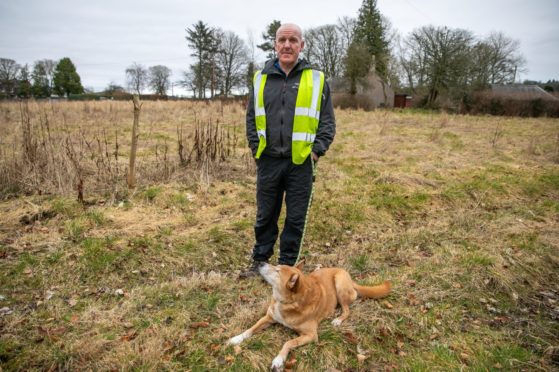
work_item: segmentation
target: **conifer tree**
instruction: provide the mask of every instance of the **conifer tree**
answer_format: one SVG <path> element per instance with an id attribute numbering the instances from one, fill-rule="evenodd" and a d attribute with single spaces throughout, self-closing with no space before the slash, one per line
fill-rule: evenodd
<path id="1" fill-rule="evenodd" d="M 387 61 L 389 53 L 388 43 L 386 39 L 386 28 L 384 24 L 380 13 L 377 8 L 377 0 L 363 0 L 358 16 L 354 33 L 354 41 L 366 46 L 372 58 L 374 55 L 375 71 L 382 77 L 386 77 L 387 73 Z"/>
<path id="2" fill-rule="evenodd" d="M 75 66 L 69 58 L 65 57 L 60 60 L 57 65 L 55 69 L 54 78 L 54 92 L 59 95 L 63 95 L 68 96 L 71 94 L 80 94 L 84 92 L 80 77 L 77 72 Z"/>
<path id="3" fill-rule="evenodd" d="M 268 25 L 266 32 L 262 33 L 262 37 L 265 42 L 257 46 L 260 49 L 265 52 L 268 52 L 267 58 L 271 59 L 276 57 L 275 48 L 275 41 L 276 33 L 281 25 L 281 21 L 275 20 Z"/>
<path id="4" fill-rule="evenodd" d="M 193 51 L 191 56 L 196 58 L 197 62 L 190 66 L 193 77 L 193 82 L 196 88 L 198 94 L 198 98 L 206 98 L 206 89 L 208 86 L 213 94 L 216 76 L 215 56 L 218 50 L 219 42 L 216 37 L 215 30 L 200 20 L 189 29 L 186 29 L 187 34 L 186 38 L 188 45 Z"/>

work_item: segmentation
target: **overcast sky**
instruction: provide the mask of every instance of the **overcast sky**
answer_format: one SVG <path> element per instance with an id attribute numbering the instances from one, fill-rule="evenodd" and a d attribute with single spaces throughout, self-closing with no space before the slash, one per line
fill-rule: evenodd
<path id="1" fill-rule="evenodd" d="M 283 23 L 296 22 L 304 29 L 334 23 L 342 16 L 356 17 L 363 0 L 264 0 L 134 0 L 0 0 L 0 58 L 10 58 L 21 64 L 29 64 L 31 69 L 34 61 L 45 58 L 56 60 L 69 56 L 75 64 L 84 86 L 100 90 L 112 82 L 124 85 L 126 67 L 136 61 L 148 67 L 159 63 L 173 69 L 173 80 L 177 80 L 192 61 L 185 40 L 186 30 L 200 19 L 213 27 L 235 32 L 246 41 L 251 33 L 255 43 L 262 43 L 261 34 L 275 18 Z M 527 71 L 519 78 L 543 81 L 551 79 L 559 80 L 559 0 L 377 0 L 378 9 L 404 37 L 413 29 L 429 24 L 469 30 L 482 37 L 493 31 L 502 31 L 508 36 L 520 41 L 521 51 L 527 61 Z"/>

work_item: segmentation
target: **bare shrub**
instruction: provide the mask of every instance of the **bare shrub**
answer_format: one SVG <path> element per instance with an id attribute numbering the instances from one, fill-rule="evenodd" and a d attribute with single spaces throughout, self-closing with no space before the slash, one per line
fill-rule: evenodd
<path id="1" fill-rule="evenodd" d="M 546 99 L 527 94 L 503 95 L 505 94 L 496 95 L 491 92 L 477 92 L 467 96 L 464 100 L 460 112 L 466 114 L 486 114 L 502 116 L 537 117 L 543 116 L 552 117 L 559 117 L 559 99 Z"/>
<path id="2" fill-rule="evenodd" d="M 497 148 L 497 144 L 502 137 L 503 137 L 505 132 L 504 129 L 503 125 L 501 121 L 496 121 L 494 129 L 491 138 L 491 144 L 493 148 Z"/>
<path id="3" fill-rule="evenodd" d="M 206 167 L 214 168 L 224 161 L 232 155 L 237 144 L 238 140 L 236 133 L 228 128 L 224 128 L 218 121 L 214 122 L 210 121 L 205 124 L 198 122 L 196 123 L 192 137 L 190 147 L 186 143 L 186 139 L 184 135 L 184 130 L 182 125 L 177 128 L 177 132 L 178 152 L 180 164 L 184 166 L 191 164 L 195 165 L 197 168 Z"/>
<path id="4" fill-rule="evenodd" d="M 350 108 L 355 109 L 361 109 L 366 111 L 370 111 L 376 109 L 372 98 L 365 94 L 358 94 L 352 95 L 348 93 L 333 93 L 332 98 L 334 106 L 341 109 L 346 109 Z"/>
<path id="5" fill-rule="evenodd" d="M 388 113 L 387 111 L 384 111 L 381 116 L 380 125 L 381 127 L 379 133 L 380 136 L 383 136 L 387 134 L 389 126 Z"/>
<path id="6" fill-rule="evenodd" d="M 82 200 L 92 195 L 102 195 L 113 201 L 127 196 L 126 178 L 130 145 L 130 124 L 132 113 L 129 102 L 42 102 L 28 101 L 24 102 L 5 102 L 0 105 L 2 117 L 7 119 L 0 124 L 0 199 L 21 194 L 46 194 L 73 195 Z M 142 111 L 142 132 L 139 139 L 137 165 L 137 181 L 140 186 L 154 182 L 166 181 L 174 177 L 185 180 L 191 179 L 194 172 L 204 171 L 207 177 L 230 177 L 238 170 L 247 168 L 242 157 L 247 147 L 239 138 L 240 127 L 234 124 L 242 122 L 244 114 L 238 108 L 239 102 L 198 102 L 178 101 L 174 102 L 145 102 Z M 178 142 L 173 141 L 173 130 L 177 131 Z M 222 167 L 222 163 L 235 166 Z M 176 121 L 181 123 L 177 129 Z"/>

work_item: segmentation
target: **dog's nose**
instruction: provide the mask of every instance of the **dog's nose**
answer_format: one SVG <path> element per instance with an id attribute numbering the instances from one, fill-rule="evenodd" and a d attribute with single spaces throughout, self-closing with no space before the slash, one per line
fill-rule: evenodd
<path id="1" fill-rule="evenodd" d="M 262 261 L 258 263 L 258 268 L 261 268 L 267 265 L 268 265 L 268 263 L 263 261 Z"/>

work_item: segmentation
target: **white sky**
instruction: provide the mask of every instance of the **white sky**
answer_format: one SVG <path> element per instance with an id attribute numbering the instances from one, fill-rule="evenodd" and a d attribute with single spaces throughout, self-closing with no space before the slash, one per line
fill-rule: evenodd
<path id="1" fill-rule="evenodd" d="M 166 65 L 173 70 L 173 80 L 179 80 L 192 61 L 185 39 L 186 30 L 200 19 L 211 26 L 234 32 L 247 41 L 250 33 L 257 44 L 262 43 L 261 34 L 274 18 L 284 22 L 295 22 L 304 29 L 334 23 L 342 16 L 356 17 L 363 0 L 264 0 L 134 0 L 0 0 L 0 58 L 10 58 L 21 64 L 28 63 L 31 69 L 34 61 L 46 58 L 56 60 L 69 56 L 75 64 L 84 86 L 100 90 L 112 82 L 124 85 L 126 67 L 137 61 L 147 67 L 158 64 Z M 430 24 L 470 30 L 482 37 L 495 29 L 521 42 L 521 50 L 527 61 L 527 72 L 519 78 L 545 81 L 552 79 L 559 80 L 559 0 L 377 0 L 378 9 L 404 37 L 415 28 Z"/>

